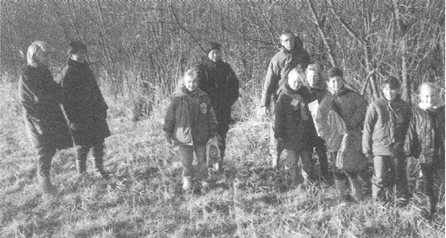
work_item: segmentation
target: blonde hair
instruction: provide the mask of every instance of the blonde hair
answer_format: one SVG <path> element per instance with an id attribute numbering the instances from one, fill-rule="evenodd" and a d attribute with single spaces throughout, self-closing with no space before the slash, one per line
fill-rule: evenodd
<path id="1" fill-rule="evenodd" d="M 438 89 L 437 85 L 433 84 L 435 83 L 429 82 L 426 82 L 422 83 L 419 87 L 419 95 L 420 95 L 422 90 L 426 88 L 428 88 L 434 91 L 435 94 L 437 94 L 439 89 Z"/>
<path id="2" fill-rule="evenodd" d="M 301 66 L 302 65 L 299 65 L 297 66 L 288 72 L 287 77 L 287 82 L 288 80 L 289 79 L 291 75 L 296 75 L 299 81 L 300 80 L 303 84 L 305 81 L 306 77 L 304 72 Z"/>
<path id="3" fill-rule="evenodd" d="M 42 52 L 46 52 L 50 51 L 50 48 L 48 44 L 42 41 L 35 41 L 28 47 L 27 54 L 27 63 L 29 66 L 36 67 L 38 63 L 35 57 L 36 57 L 36 54 L 42 51 Z"/>

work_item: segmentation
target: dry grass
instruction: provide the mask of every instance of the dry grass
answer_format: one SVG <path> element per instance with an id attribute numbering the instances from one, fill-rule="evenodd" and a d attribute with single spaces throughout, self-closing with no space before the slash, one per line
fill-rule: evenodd
<path id="1" fill-rule="evenodd" d="M 419 207 L 423 198 L 417 192 L 408 207 L 402 208 L 378 205 L 369 199 L 361 203 L 340 204 L 336 201 L 333 187 L 318 185 L 305 185 L 287 190 L 285 175 L 269 169 L 268 156 L 268 124 L 249 117 L 247 113 L 236 112 L 243 121 L 238 121 L 230 131 L 225 173 L 217 177 L 210 192 L 205 194 L 184 194 L 181 190 L 181 167 L 176 158 L 176 151 L 165 143 L 161 131 L 163 112 L 167 102 L 156 106 L 151 116 L 136 123 L 127 114 L 129 106 L 122 100 L 117 100 L 111 107 L 109 123 L 113 134 L 106 142 L 106 167 L 115 172 L 115 177 L 109 181 L 105 181 L 92 172 L 91 158 L 89 162 L 89 177 L 82 182 L 75 178 L 75 155 L 73 149 L 59 152 L 53 162 L 53 180 L 61 193 L 55 198 L 43 197 L 36 186 L 34 154 L 24 133 L 20 107 L 16 99 L 16 84 L 4 83 L 0 88 L 1 102 L 0 159 L 0 221 L 1 237 L 443 237 L 445 230 L 444 214 L 438 214 L 431 222 L 421 217 Z M 243 110 L 255 111 L 254 106 L 244 106 Z"/>

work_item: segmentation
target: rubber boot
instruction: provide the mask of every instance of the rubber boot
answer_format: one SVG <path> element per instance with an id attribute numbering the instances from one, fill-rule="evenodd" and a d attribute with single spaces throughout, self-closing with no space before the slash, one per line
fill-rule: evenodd
<path id="1" fill-rule="evenodd" d="M 183 191 L 188 192 L 192 191 L 192 179 L 189 177 L 183 177 L 183 180 L 182 178 L 183 183 L 182 187 Z"/>
<path id="2" fill-rule="evenodd" d="M 88 148 L 79 146 L 76 150 L 77 154 L 76 162 L 76 166 L 78 174 L 81 175 L 85 173 L 87 169 L 86 166 L 86 162 L 88 154 Z"/>
<path id="3" fill-rule="evenodd" d="M 347 186 L 347 180 L 335 180 L 335 186 L 337 191 L 338 199 L 341 201 L 345 201 L 348 196 L 347 195 L 347 191 L 348 187 Z"/>
<path id="4" fill-rule="evenodd" d="M 358 202 L 363 200 L 362 186 L 362 183 L 358 177 L 354 178 L 349 178 L 350 183 L 351 187 L 351 189 L 352 197 L 356 200 L 354 201 L 358 201 Z"/>

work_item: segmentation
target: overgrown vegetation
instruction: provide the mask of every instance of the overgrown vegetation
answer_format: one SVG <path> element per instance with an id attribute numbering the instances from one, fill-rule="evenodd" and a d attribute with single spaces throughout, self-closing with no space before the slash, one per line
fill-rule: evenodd
<path id="1" fill-rule="evenodd" d="M 291 189 L 287 187 L 287 175 L 270 170 L 268 150 L 268 123 L 255 116 L 264 75 L 269 60 L 276 51 L 276 39 L 281 31 L 288 28 L 298 33 L 313 58 L 328 66 L 336 64 L 344 68 L 349 84 L 371 100 L 377 92 L 383 75 L 393 74 L 408 78 L 413 92 L 421 81 L 432 81 L 444 88 L 444 0 L 410 1 L 336 1 L 301 1 L 250 2 L 236 1 L 145 2 L 141 1 L 85 1 L 1 2 L 1 25 L 0 146 L 0 232 L 2 237 L 442 237 L 445 232 L 444 214 L 439 213 L 431 220 L 423 219 L 421 208 L 425 201 L 416 185 L 417 179 L 410 181 L 415 194 L 405 208 L 378 205 L 369 198 L 360 203 L 342 204 L 336 201 L 334 188 L 323 184 L 305 185 Z M 108 120 L 113 135 L 106 140 L 105 167 L 115 172 L 115 177 L 107 182 L 92 172 L 92 160 L 88 159 L 90 175 L 84 182 L 75 178 L 75 151 L 71 149 L 59 152 L 53 162 L 53 180 L 61 193 L 55 198 L 43 197 L 36 185 L 35 155 L 25 134 L 21 107 L 17 100 L 17 80 L 20 68 L 25 62 L 18 52 L 25 51 L 33 40 L 44 40 L 56 49 L 52 70 L 56 76 L 66 60 L 65 47 L 76 38 L 87 43 L 92 64 L 110 107 Z M 165 143 L 161 131 L 165 109 L 176 80 L 184 70 L 197 62 L 203 53 L 201 49 L 209 39 L 223 43 L 225 60 L 231 64 L 241 81 L 241 97 L 234 109 L 235 123 L 229 132 L 225 172 L 213 181 L 210 192 L 205 194 L 184 194 L 181 190 L 181 167 L 174 148 Z"/>

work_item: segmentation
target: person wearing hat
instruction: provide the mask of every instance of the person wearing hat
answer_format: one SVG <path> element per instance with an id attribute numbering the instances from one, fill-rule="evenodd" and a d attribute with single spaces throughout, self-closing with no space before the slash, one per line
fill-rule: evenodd
<path id="1" fill-rule="evenodd" d="M 221 45 L 216 42 L 210 42 L 209 45 L 207 57 L 203 57 L 201 63 L 197 66 L 199 83 L 199 88 L 207 94 L 211 99 L 212 105 L 214 109 L 218 124 L 217 135 L 219 141 L 220 153 L 221 157 L 220 162 L 216 163 L 214 169 L 218 171 L 222 171 L 222 162 L 225 154 L 226 146 L 226 136 L 232 121 L 231 118 L 231 107 L 236 102 L 239 97 L 239 81 L 237 77 L 229 64 L 221 60 Z"/>
<path id="2" fill-rule="evenodd" d="M 382 88 L 383 97 L 376 100 L 369 105 L 366 115 L 363 129 L 362 148 L 364 154 L 371 159 L 373 158 L 374 166 L 374 174 L 372 180 L 372 195 L 375 200 L 382 201 L 388 201 L 393 194 L 393 189 L 395 186 L 395 197 L 398 204 L 404 205 L 407 201 L 408 196 L 407 185 L 407 181 L 405 176 L 406 160 L 404 153 L 404 143 L 411 116 L 411 112 L 410 105 L 400 98 L 400 83 L 397 78 L 389 76 L 385 78 Z"/>
<path id="3" fill-rule="evenodd" d="M 23 69 L 19 82 L 19 98 L 23 108 L 26 129 L 30 140 L 37 153 L 38 160 L 37 175 L 39 186 L 43 193 L 49 195 L 54 195 L 57 191 L 51 182 L 51 162 L 57 150 L 68 148 L 72 146 L 72 142 L 67 124 L 62 110 L 60 106 L 62 99 L 62 91 L 60 87 L 54 80 L 49 68 L 49 63 L 51 51 L 51 47 L 43 41 L 35 41 L 29 47 L 27 51 L 27 64 Z"/>
<path id="4" fill-rule="evenodd" d="M 303 44 L 299 37 L 296 37 L 291 31 L 287 30 L 280 35 L 280 51 L 274 55 L 269 64 L 262 92 L 261 105 L 262 111 L 265 116 L 269 110 L 271 105 L 271 111 L 274 112 L 274 106 L 278 98 L 281 88 L 287 81 L 286 77 L 291 70 L 300 64 L 304 71 L 310 62 L 310 57 L 306 50 L 303 48 Z M 270 153 L 272 157 L 272 164 L 273 168 L 279 168 L 279 160 L 282 149 L 274 135 L 274 126 L 272 122 L 270 133 Z M 270 102 L 272 97 L 272 103 Z M 273 118 L 273 112 L 271 115 Z"/>
<path id="5" fill-rule="evenodd" d="M 91 151 L 94 159 L 96 170 L 107 180 L 110 174 L 104 168 L 103 162 L 104 150 L 104 140 L 111 134 L 106 120 L 108 107 L 99 88 L 92 70 L 91 70 L 87 61 L 87 48 L 81 41 L 75 41 L 70 44 L 68 52 L 69 56 L 67 66 L 63 69 L 60 84 L 63 90 L 64 96 L 62 103 L 69 125 L 73 140 L 76 147 L 77 157 L 76 164 L 79 175 L 84 175 L 87 169 L 86 162 L 89 150 Z"/>

